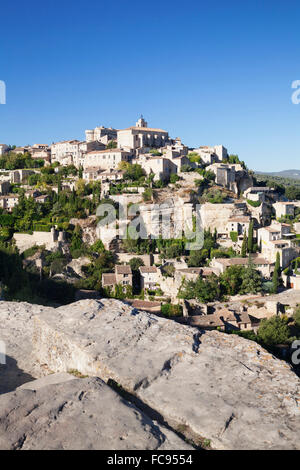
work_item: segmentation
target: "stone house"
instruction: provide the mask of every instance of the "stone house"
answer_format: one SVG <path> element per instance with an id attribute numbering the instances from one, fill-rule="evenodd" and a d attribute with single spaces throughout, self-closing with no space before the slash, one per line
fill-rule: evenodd
<path id="1" fill-rule="evenodd" d="M 116 265 L 115 268 L 115 273 L 103 273 L 102 276 L 102 287 L 113 288 L 117 285 L 121 285 L 124 291 L 127 286 L 131 286 L 132 288 L 132 271 L 130 266 L 128 265 Z"/>
<path id="2" fill-rule="evenodd" d="M 295 215 L 295 205 L 291 202 L 276 202 L 273 206 L 275 210 L 277 220 L 278 218 L 289 216 L 294 217 Z"/>
<path id="3" fill-rule="evenodd" d="M 276 196 L 276 192 L 274 188 L 266 187 L 254 187 L 252 186 L 248 188 L 243 192 L 243 196 L 247 199 L 256 202 L 260 201 L 261 202 L 265 202 L 269 197 L 273 198 Z"/>
<path id="4" fill-rule="evenodd" d="M 109 141 L 118 139 L 117 138 L 117 130 L 112 128 L 107 128 L 103 126 L 99 126 L 94 129 L 85 131 L 86 139 L 87 142 L 93 142 L 97 141 L 103 144 L 107 145 Z"/>
<path id="5" fill-rule="evenodd" d="M 213 258 L 209 265 L 217 270 L 219 270 L 219 274 L 224 273 L 228 267 L 235 266 L 243 266 L 247 267 L 249 262 L 248 258 Z M 263 277 L 268 278 L 270 277 L 274 267 L 274 262 L 270 262 L 260 255 L 252 256 L 252 261 L 256 269 L 260 272 Z"/>
<path id="6" fill-rule="evenodd" d="M 138 158 L 133 162 L 140 164 L 147 175 L 154 174 L 154 181 L 164 180 L 168 180 L 171 174 L 176 174 L 178 170 L 177 165 L 171 159 L 165 158 L 161 156 L 155 156 L 143 155 Z"/>
<path id="7" fill-rule="evenodd" d="M 9 212 L 11 212 L 14 207 L 18 204 L 19 196 L 18 194 L 12 194 L 8 195 L 0 196 L 0 207 L 5 210 Z"/>
<path id="8" fill-rule="evenodd" d="M 98 167 L 99 169 L 106 170 L 117 169 L 120 162 L 130 162 L 132 153 L 121 149 L 107 149 L 105 150 L 99 150 L 88 152 L 86 154 L 83 162 L 83 166 L 84 170 L 91 167 Z"/>
<path id="9" fill-rule="evenodd" d="M 205 164 L 211 165 L 215 163 L 221 162 L 228 157 L 227 149 L 222 145 L 217 145 L 213 147 L 206 146 L 202 146 L 198 148 L 193 149 L 193 153 L 194 152 L 198 153 L 202 160 Z"/>
<path id="10" fill-rule="evenodd" d="M 271 263 L 275 263 L 278 252 L 280 254 L 281 262 L 281 267 L 284 268 L 288 266 L 289 264 L 297 255 L 296 250 L 292 242 L 292 238 L 295 236 L 291 233 L 291 228 L 289 224 L 281 224 L 275 221 L 271 226 L 263 227 L 258 230 L 258 243 L 260 244 L 262 256 Z"/>
<path id="11" fill-rule="evenodd" d="M 255 319 L 250 316 L 246 311 L 241 311 L 239 312 L 225 308 L 220 308 L 222 309 L 217 310 L 212 314 L 191 316 L 188 323 L 193 326 L 199 327 L 203 329 L 210 330 L 218 328 L 222 331 L 238 330 L 241 331 L 249 331 L 253 329 L 255 323 Z"/>
<path id="12" fill-rule="evenodd" d="M 35 200 L 37 203 L 44 204 L 48 199 L 49 201 L 49 195 L 40 195 L 36 197 L 35 196 Z"/>
<path id="13" fill-rule="evenodd" d="M 29 149 L 29 154 L 30 152 L 32 158 L 35 159 L 41 159 L 48 163 L 52 162 L 51 161 L 51 149 L 48 145 L 44 144 L 33 144 Z"/>
<path id="14" fill-rule="evenodd" d="M 236 232 L 239 238 L 243 238 L 245 232 L 248 233 L 251 217 L 249 216 L 235 216 L 233 217 L 232 217 L 228 220 L 227 229 L 229 235 L 229 237 L 231 232 Z"/>
<path id="15" fill-rule="evenodd" d="M 27 190 L 24 195 L 25 195 L 26 198 L 33 197 L 31 198 L 35 198 L 41 194 L 39 190 L 35 189 L 31 190 Z"/>
<path id="16" fill-rule="evenodd" d="M 78 168 L 84 165 L 86 154 L 96 150 L 101 150 L 105 149 L 105 145 L 97 141 L 89 142 L 84 141 L 80 141 L 76 140 L 71 140 L 58 142 L 51 145 L 51 162 L 58 162 L 62 165 L 70 165 L 72 164 Z"/>
<path id="17" fill-rule="evenodd" d="M 140 274 L 141 288 L 142 289 L 144 289 L 155 290 L 159 288 L 159 273 L 158 269 L 154 266 L 141 266 L 139 269 Z"/>

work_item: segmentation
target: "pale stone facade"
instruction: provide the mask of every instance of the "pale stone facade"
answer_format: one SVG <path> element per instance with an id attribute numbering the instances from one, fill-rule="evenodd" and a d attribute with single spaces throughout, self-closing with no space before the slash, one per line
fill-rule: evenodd
<path id="1" fill-rule="evenodd" d="M 159 288 L 158 280 L 159 282 L 158 269 L 154 266 L 142 266 L 139 268 L 141 284 L 141 289 L 144 289 L 155 290 Z"/>
<path id="2" fill-rule="evenodd" d="M 10 194 L 12 195 L 8 195 L 0 196 L 0 207 L 5 210 L 9 212 L 11 212 L 14 207 L 18 204 L 19 196 L 18 194 Z"/>
<path id="3" fill-rule="evenodd" d="M 210 165 L 216 163 L 221 162 L 227 158 L 228 156 L 227 149 L 222 145 L 217 145 L 213 147 L 206 146 L 202 146 L 198 148 L 193 149 L 193 153 L 194 152 L 198 153 L 204 163 Z"/>
<path id="4" fill-rule="evenodd" d="M 90 168 L 86 168 L 83 172 L 83 179 L 87 180 L 88 181 L 113 182 L 117 182 L 122 180 L 123 179 L 124 171 L 118 170 L 113 170 L 111 169 L 107 171 L 103 171 L 97 167 L 88 167 Z"/>
<path id="5" fill-rule="evenodd" d="M 236 217 L 232 217 L 228 220 L 227 229 L 229 236 L 231 232 L 236 232 L 239 238 L 243 238 L 244 232 L 248 233 L 251 217 L 249 216 L 234 216 Z"/>
<path id="6" fill-rule="evenodd" d="M 149 148 L 156 147 L 154 148 L 164 147 L 169 140 L 168 132 L 161 129 L 153 128 L 149 128 L 147 123 L 142 117 L 137 121 L 136 125 L 125 129 L 117 131 L 117 142 L 118 148 L 134 150 L 140 148 Z"/>
<path id="7" fill-rule="evenodd" d="M 87 154 L 92 151 L 97 150 L 101 150 L 105 149 L 105 145 L 100 142 L 93 141 L 89 142 L 74 140 L 69 140 L 55 143 L 51 145 L 51 163 L 58 162 L 62 165 L 73 165 L 77 167 L 84 166 L 85 159 Z"/>
<path id="8" fill-rule="evenodd" d="M 8 146 L 5 144 L 0 144 L 0 156 L 4 155 L 8 150 Z"/>
<path id="9" fill-rule="evenodd" d="M 102 276 L 102 287 L 107 288 L 112 288 L 118 285 L 122 286 L 123 290 L 128 286 L 132 286 L 132 271 L 130 266 L 128 265 L 116 265 L 115 268 L 115 273 L 103 273 Z"/>
<path id="10" fill-rule="evenodd" d="M 273 206 L 275 210 L 277 219 L 282 217 L 289 216 L 294 217 L 295 213 L 295 205 L 291 202 L 278 202 L 274 204 L 273 205 Z"/>
<path id="11" fill-rule="evenodd" d="M 65 232 L 56 230 L 57 229 L 52 228 L 50 232 L 44 232 L 34 231 L 32 234 L 14 233 L 13 238 L 15 241 L 16 245 L 21 253 L 30 248 L 36 245 L 38 246 L 42 246 L 44 245 L 46 249 L 50 251 L 57 250 L 65 241 Z"/>
<path id="12" fill-rule="evenodd" d="M 291 239 L 293 236 L 290 231 L 290 225 L 277 223 L 274 222 L 271 226 L 265 227 L 258 229 L 258 242 L 261 246 L 261 250 L 262 256 L 272 263 L 275 263 L 278 252 L 280 255 L 281 263 L 281 267 L 284 268 L 288 266 L 290 262 L 294 259 L 297 254 L 293 245 L 292 244 Z"/>
<path id="13" fill-rule="evenodd" d="M 91 167 L 97 167 L 104 170 L 117 169 L 120 162 L 129 162 L 131 158 L 131 152 L 119 149 L 106 149 L 108 150 L 96 151 L 88 152 L 85 157 L 83 164 L 84 169 Z"/>
<path id="14" fill-rule="evenodd" d="M 14 170 L 10 172 L 10 178 L 12 183 L 21 183 L 29 176 L 35 173 L 34 171 L 26 169 L 21 169 L 17 170 Z"/>
<path id="15" fill-rule="evenodd" d="M 107 145 L 109 141 L 118 139 L 117 138 L 117 130 L 112 128 L 107 128 L 103 126 L 99 126 L 94 129 L 85 131 L 86 139 L 87 142 L 90 142 L 97 141 Z"/>
<path id="16" fill-rule="evenodd" d="M 228 267 L 233 266 L 243 266 L 247 267 L 249 262 L 248 258 L 215 258 L 211 261 L 210 266 L 219 270 L 219 274 L 224 273 Z M 269 278 L 273 270 L 274 264 L 270 262 L 261 255 L 257 255 L 252 257 L 252 261 L 255 267 L 261 274 L 264 278 Z"/>

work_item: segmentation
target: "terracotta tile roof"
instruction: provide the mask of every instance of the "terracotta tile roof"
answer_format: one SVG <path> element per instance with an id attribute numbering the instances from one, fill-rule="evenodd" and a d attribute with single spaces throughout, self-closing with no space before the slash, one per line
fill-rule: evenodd
<path id="1" fill-rule="evenodd" d="M 247 265 L 249 261 L 248 258 L 216 258 L 215 261 L 224 265 L 224 266 L 241 265 Z M 265 258 L 259 257 L 252 257 L 252 262 L 256 265 L 265 265 L 270 264 Z"/>
<path id="2" fill-rule="evenodd" d="M 139 309 L 148 308 L 159 307 L 161 306 L 161 302 L 157 301 L 149 301 L 139 300 L 135 300 L 132 302 L 132 306 L 135 308 Z"/>
<path id="3" fill-rule="evenodd" d="M 98 154 L 113 153 L 131 153 L 127 151 L 121 149 L 115 148 L 115 149 L 97 150 L 91 151 L 86 153 L 86 155 Z"/>
<path id="4" fill-rule="evenodd" d="M 105 273 L 103 274 L 102 275 L 102 283 L 103 287 L 107 286 L 114 285 L 117 283 L 115 274 L 111 273 Z"/>
<path id="5" fill-rule="evenodd" d="M 117 265 L 116 264 L 115 269 L 116 274 L 132 274 L 132 271 L 130 266 L 128 265 Z"/>
<path id="6" fill-rule="evenodd" d="M 157 268 L 154 266 L 142 266 L 139 268 L 141 273 L 143 274 L 150 273 L 157 273 Z"/>
<path id="7" fill-rule="evenodd" d="M 139 127 L 135 126 L 131 126 L 131 127 L 124 129 L 123 129 L 117 132 L 121 132 L 130 130 L 134 130 L 146 132 L 148 131 L 151 132 L 155 132 L 164 133 L 168 134 L 168 132 L 164 130 L 157 128 Z"/>

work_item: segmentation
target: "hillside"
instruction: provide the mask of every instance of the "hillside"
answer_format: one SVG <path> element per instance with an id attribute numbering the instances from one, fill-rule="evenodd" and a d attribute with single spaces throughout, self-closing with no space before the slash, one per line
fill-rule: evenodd
<path id="1" fill-rule="evenodd" d="M 292 169 L 291 170 L 287 170 L 276 172 L 261 172 L 257 171 L 256 173 L 259 175 L 264 175 L 268 177 L 273 176 L 281 178 L 285 178 L 296 179 L 296 180 L 300 179 L 300 170 Z"/>

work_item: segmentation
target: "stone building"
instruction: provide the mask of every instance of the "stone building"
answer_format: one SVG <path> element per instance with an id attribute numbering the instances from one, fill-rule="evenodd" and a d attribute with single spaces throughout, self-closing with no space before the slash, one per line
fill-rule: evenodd
<path id="1" fill-rule="evenodd" d="M 9 147 L 5 144 L 0 144 L 0 156 L 4 155 L 8 150 Z"/>
<path id="2" fill-rule="evenodd" d="M 101 150 L 105 149 L 105 145 L 100 142 L 94 141 L 90 142 L 74 140 L 69 140 L 55 143 L 51 145 L 51 163 L 58 162 L 62 165 L 72 165 L 72 164 L 78 168 L 84 165 L 86 154 L 93 151 L 97 150 Z"/>
<path id="3" fill-rule="evenodd" d="M 295 206 L 293 202 L 276 202 L 273 206 L 275 210 L 276 214 L 276 218 L 279 219 L 279 218 L 289 216 L 294 217 L 295 213 Z"/>
<path id="4" fill-rule="evenodd" d="M 34 171 L 26 169 L 17 169 L 19 170 L 14 170 L 10 172 L 10 175 L 11 183 L 21 183 L 29 176 L 35 173 Z"/>
<path id="5" fill-rule="evenodd" d="M 139 268 L 141 284 L 141 289 L 144 289 L 155 290 L 159 288 L 158 280 L 159 282 L 158 269 L 154 266 L 142 266 Z"/>
<path id="6" fill-rule="evenodd" d="M 33 159 L 41 159 L 48 163 L 52 162 L 51 161 L 51 149 L 48 145 L 44 144 L 35 144 L 30 147 L 29 148 L 28 150 L 30 154 Z"/>
<path id="7" fill-rule="evenodd" d="M 275 263 L 278 252 L 280 254 L 281 264 L 281 268 L 286 268 L 290 263 L 297 255 L 297 248 L 293 245 L 292 240 L 294 237 L 290 230 L 290 224 L 282 224 L 275 222 L 270 226 L 264 227 L 258 229 L 258 242 L 261 247 L 262 256 L 272 263 Z"/>
<path id="8" fill-rule="evenodd" d="M 115 265 L 115 273 L 102 273 L 102 287 L 112 289 L 116 287 L 116 285 L 120 285 L 125 292 L 126 287 L 132 287 L 132 271 L 130 265 Z"/>
<path id="9" fill-rule="evenodd" d="M 122 180 L 123 179 L 124 171 L 111 169 L 106 171 L 104 171 L 98 167 L 88 167 L 90 168 L 86 168 L 83 172 L 83 179 L 87 180 L 88 181 L 100 181 L 101 183 L 106 182 L 117 182 Z"/>
<path id="10" fill-rule="evenodd" d="M 227 149 L 222 145 L 217 145 L 213 147 L 206 146 L 202 146 L 198 148 L 193 149 L 193 152 L 195 152 L 199 154 L 203 163 L 210 165 L 216 163 L 221 162 L 227 158 L 228 156 Z"/>
<path id="11" fill-rule="evenodd" d="M 0 208 L 1 208 L 9 212 L 11 212 L 14 207 L 18 204 L 19 196 L 18 194 L 6 194 L 8 195 L 0 196 Z"/>
<path id="12" fill-rule="evenodd" d="M 0 181 L 0 195 L 5 195 L 9 193 L 10 187 L 11 186 L 9 181 Z"/>
<path id="13" fill-rule="evenodd" d="M 87 142 L 90 142 L 97 141 L 107 145 L 109 141 L 118 139 L 117 138 L 117 130 L 112 128 L 107 128 L 103 126 L 99 126 L 94 129 L 85 131 L 86 139 Z"/>
<path id="14" fill-rule="evenodd" d="M 91 167 L 95 168 L 96 167 L 103 170 L 117 169 L 120 162 L 129 162 L 131 158 L 131 152 L 120 149 L 108 149 L 106 150 L 94 151 L 88 152 L 85 156 L 83 163 L 84 170 Z"/>
<path id="15" fill-rule="evenodd" d="M 211 262 L 210 261 L 210 266 L 218 270 L 219 270 L 219 274 L 225 273 L 226 269 L 232 266 L 242 266 L 247 267 L 249 262 L 249 258 L 213 258 Z M 252 256 L 252 261 L 255 267 L 255 269 L 259 271 L 263 277 L 268 278 L 270 277 L 273 271 L 274 267 L 274 263 L 267 260 L 262 255 Z"/>
<path id="16" fill-rule="evenodd" d="M 228 235 L 230 236 L 230 233 L 234 232 L 237 234 L 238 238 L 242 239 L 245 232 L 248 233 L 250 224 L 251 218 L 250 216 L 234 216 L 229 218 L 227 226 Z"/>
<path id="17" fill-rule="evenodd" d="M 118 148 L 130 150 L 134 149 L 133 150 L 145 148 L 157 148 L 164 147 L 169 140 L 168 132 L 161 129 L 155 128 L 149 128 L 147 123 L 142 116 L 136 123 L 136 125 L 122 130 L 118 130 L 117 135 L 117 142 Z"/>

